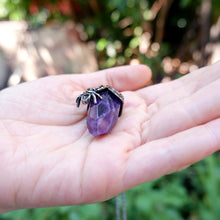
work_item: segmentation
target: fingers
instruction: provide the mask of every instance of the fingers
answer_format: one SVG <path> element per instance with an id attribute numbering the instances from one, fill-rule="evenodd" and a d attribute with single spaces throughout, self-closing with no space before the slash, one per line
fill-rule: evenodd
<path id="1" fill-rule="evenodd" d="M 220 73 L 217 67 L 217 65 L 212 65 L 212 66 L 205 68 L 203 68 L 193 73 L 181 78 L 180 80 L 181 86 L 174 90 L 158 98 L 156 101 L 160 108 L 164 107 L 169 104 L 181 99 L 187 97 L 209 84 L 218 79 L 220 79 Z"/>
<path id="2" fill-rule="evenodd" d="M 47 77 L 31 82 L 21 84 L 21 85 L 1 91 L 0 96 L 1 101 L 0 104 L 0 117 L 4 118 L 27 121 L 31 123 L 49 124 L 58 125 L 70 125 L 83 118 L 86 113 L 86 106 L 82 106 L 78 109 L 75 104 L 76 98 L 80 95 L 82 91 L 92 87 L 97 87 L 102 84 L 112 86 L 119 91 L 139 89 L 147 84 L 151 77 L 151 71 L 147 66 L 141 65 L 135 66 L 126 66 L 109 69 L 89 74 L 71 74 Z"/>
<path id="3" fill-rule="evenodd" d="M 220 74 L 219 70 L 220 66 L 220 62 L 217 62 L 217 63 L 210 66 L 199 69 L 177 80 L 152 86 L 139 90 L 138 93 L 140 95 L 146 100 L 147 104 L 148 105 L 152 104 L 155 100 L 158 102 L 160 106 L 163 106 L 182 98 L 189 96 L 189 95 L 217 79 L 220 78 Z"/>
<path id="4" fill-rule="evenodd" d="M 154 141 L 147 143 L 136 149 L 130 152 L 130 156 L 127 162 L 127 165 L 123 181 L 124 186 L 124 190 L 126 190 L 137 185 L 150 181 L 159 177 L 181 169 L 190 165 L 206 157 L 220 149 L 220 118 L 206 124 L 196 127 L 190 129 L 172 136 L 159 140 Z"/>
<path id="5" fill-rule="evenodd" d="M 169 136 L 181 131 L 182 131 L 220 117 L 220 98 L 219 100 L 220 92 L 219 88 L 220 86 L 220 79 L 217 80 L 188 97 L 173 103 L 163 108 L 162 108 L 156 104 L 154 104 L 149 108 L 150 114 L 150 121 L 146 122 L 143 126 L 143 137 L 148 137 L 148 141 L 154 140 L 160 138 Z"/>
<path id="6" fill-rule="evenodd" d="M 165 83 L 162 83 L 154 85 L 144 88 L 141 89 L 137 91 L 137 94 L 142 97 L 145 101 L 147 105 L 149 105 L 151 104 L 160 97 L 166 94 L 167 93 L 172 92 L 176 89 L 182 86 L 182 84 L 180 81 L 176 80 L 174 81 L 169 82 Z"/>
<path id="7" fill-rule="evenodd" d="M 83 88 L 84 90 L 88 88 L 98 87 L 100 85 L 109 85 L 113 87 L 117 90 L 122 91 L 131 90 L 135 90 L 143 87 L 150 81 L 151 77 L 151 71 L 148 66 L 142 65 L 136 65 L 134 66 L 125 66 L 107 69 L 93 73 L 87 74 L 83 74 L 73 75 L 71 76 L 73 80 L 74 81 L 75 81 L 78 86 L 80 84 L 79 89 Z"/>

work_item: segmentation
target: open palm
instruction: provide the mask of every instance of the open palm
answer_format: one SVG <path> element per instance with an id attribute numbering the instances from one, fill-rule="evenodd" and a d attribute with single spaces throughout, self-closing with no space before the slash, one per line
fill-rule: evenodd
<path id="1" fill-rule="evenodd" d="M 219 97 L 220 75 L 218 71 L 219 63 L 210 67 L 199 70 L 194 73 L 175 81 L 141 89 L 150 79 L 150 70 L 144 66 L 130 66 L 111 69 L 91 74 L 73 75 L 65 75 L 45 78 L 4 90 L 0 94 L 0 205 L 2 212 L 14 209 L 23 208 L 65 205 L 98 202 L 108 199 L 130 188 L 187 166 L 203 158 L 216 151 L 220 146 L 220 102 Z M 81 106 L 78 110 L 75 103 L 77 96 L 90 87 L 96 87 L 102 84 L 108 84 L 120 91 L 124 91 L 125 101 L 123 112 L 116 125 L 111 132 L 105 135 L 94 137 L 88 132 L 86 125 L 86 106 Z"/>

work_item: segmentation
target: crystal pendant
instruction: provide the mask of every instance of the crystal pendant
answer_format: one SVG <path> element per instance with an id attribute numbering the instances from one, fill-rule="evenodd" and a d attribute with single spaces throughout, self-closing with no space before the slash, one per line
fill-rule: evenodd
<path id="1" fill-rule="evenodd" d="M 89 88 L 76 99 L 77 107 L 79 107 L 80 103 L 85 104 L 87 104 L 87 114 L 88 112 L 87 121 L 87 126 L 89 131 L 93 136 L 97 136 L 99 135 L 108 133 L 114 126 L 120 116 L 121 115 L 123 106 L 124 98 L 122 94 L 113 88 L 107 85 L 108 86 L 102 86 L 102 85 L 96 88 Z"/>
<path id="2" fill-rule="evenodd" d="M 89 132 L 94 136 L 96 136 L 107 133 L 113 128 L 116 123 L 117 122 L 120 110 L 122 104 L 120 99 L 107 90 L 107 91 L 99 94 L 103 97 L 101 98 L 103 99 L 97 98 L 97 103 L 91 102 L 88 108 L 87 125 Z"/>

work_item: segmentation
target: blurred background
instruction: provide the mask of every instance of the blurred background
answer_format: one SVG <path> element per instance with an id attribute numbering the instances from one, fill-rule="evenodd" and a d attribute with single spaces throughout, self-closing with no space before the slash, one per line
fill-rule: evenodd
<path id="1" fill-rule="evenodd" d="M 92 72 L 101 69 L 128 64 L 135 65 L 140 63 L 149 65 L 153 72 L 153 76 L 151 84 L 173 80 L 201 67 L 215 62 L 220 59 L 220 0 L 120 0 L 37 0 L 0 0 L 0 89 L 49 75 L 53 75 L 65 73 L 83 73 Z M 160 219 L 165 220 L 171 219 L 180 220 L 186 219 L 193 220 L 220 220 L 220 155 L 217 153 L 185 170 L 139 186 L 126 192 L 128 219 L 140 220 L 145 219 L 156 220 Z M 42 220 L 74 220 L 83 219 L 90 220 L 101 219 L 108 220 L 115 219 L 114 199 L 102 203 L 86 205 L 51 208 L 21 210 L 1 215 L 0 220 L 27 220 L 31 219 Z"/>

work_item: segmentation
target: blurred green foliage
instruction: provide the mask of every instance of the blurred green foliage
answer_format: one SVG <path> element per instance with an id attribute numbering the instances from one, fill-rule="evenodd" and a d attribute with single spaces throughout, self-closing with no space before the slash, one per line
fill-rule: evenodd
<path id="1" fill-rule="evenodd" d="M 198 11 L 201 4 L 202 0 L 183 0 L 173 1 L 170 7 L 169 13 L 164 17 L 165 21 L 162 38 L 160 40 L 159 44 L 153 44 L 158 37 L 157 28 L 157 22 L 161 17 L 158 13 L 153 17 L 153 6 L 156 1 L 150 0 L 113 0 L 109 1 L 97 0 L 82 0 L 74 1 L 64 0 L 60 1 L 54 0 L 41 1 L 25 0 L 0 0 L 0 20 L 27 20 L 32 28 L 36 28 L 51 21 L 57 21 L 62 22 L 70 19 L 82 24 L 86 35 L 86 41 L 93 41 L 96 45 L 96 53 L 100 69 L 119 65 L 128 64 L 135 59 L 142 63 L 149 65 L 153 72 L 153 78 L 154 82 L 158 82 L 167 74 L 162 67 L 162 62 L 165 56 L 175 57 L 185 39 L 192 43 L 192 49 L 199 49 L 199 36 L 195 34 L 189 37 L 187 32 L 191 27 L 193 23 L 196 23 L 194 30 L 198 31 Z M 156 220 L 160 219 L 164 220 L 169 219 L 181 220 L 185 219 L 192 220 L 220 220 L 220 155 L 216 154 L 211 156 L 187 169 L 183 171 L 175 173 L 137 187 L 126 192 L 128 219 L 140 220 L 145 219 Z M 82 219 L 87 220 L 104 219 L 106 220 L 115 219 L 114 200 L 96 204 L 53 208 L 49 208 L 22 210 L 7 213 L 0 216 L 0 220 L 75 220 Z M 212 0 L 212 22 L 215 22 L 220 13 L 220 0 Z M 140 51 L 141 40 L 145 33 L 149 33 L 149 48 L 143 52 Z M 187 56 L 181 57 L 184 61 L 192 60 L 192 52 L 189 46 Z M 179 76 L 178 71 L 174 78 Z"/>
<path id="2" fill-rule="evenodd" d="M 23 19 L 28 20 L 31 28 L 36 28 L 51 21 L 62 22 L 69 20 L 73 20 L 77 23 L 82 24 L 86 33 L 82 40 L 91 41 L 96 42 L 96 53 L 99 66 L 100 69 L 121 65 L 128 64 L 135 60 L 141 63 L 148 64 L 153 70 L 153 82 L 160 82 L 167 73 L 162 64 L 165 56 L 176 57 L 183 62 L 195 63 L 192 55 L 195 50 L 201 51 L 201 42 L 199 16 L 199 11 L 202 0 L 196 0 L 192 1 L 188 0 L 169 1 L 141 0 L 113 0 L 109 1 L 97 0 L 38 0 L 0 0 L 0 19 L 19 20 Z M 220 13 L 220 0 L 212 0 L 211 17 L 211 24 L 216 21 Z M 178 77 L 179 68 L 172 70 L 173 77 L 169 72 L 168 76 L 172 78 Z M 166 4 L 169 4 L 168 10 L 166 11 Z M 146 33 L 150 34 L 146 39 Z M 187 51 L 183 50 L 187 47 Z M 158 42 L 155 47 L 155 42 Z"/>

